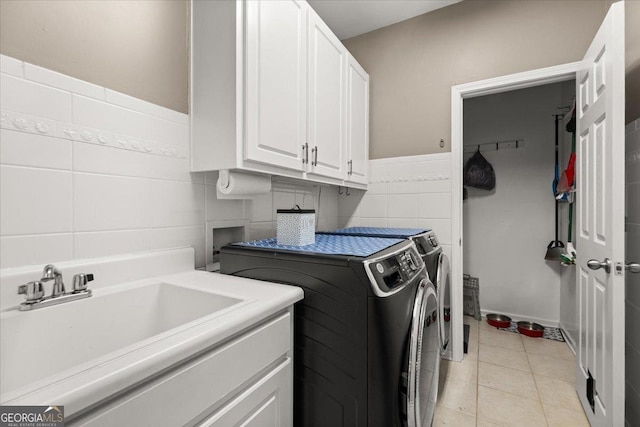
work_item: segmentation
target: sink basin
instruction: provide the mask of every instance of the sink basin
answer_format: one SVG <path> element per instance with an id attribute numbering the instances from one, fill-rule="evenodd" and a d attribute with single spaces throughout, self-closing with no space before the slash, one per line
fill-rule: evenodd
<path id="1" fill-rule="evenodd" d="M 27 312 L 10 311 L 0 314 L 0 335 L 2 339 L 0 358 L 0 394 L 21 388 L 44 378 L 164 333 L 180 326 L 217 313 L 244 301 L 205 290 L 196 289 L 159 282 L 125 287 L 115 286 L 111 289 L 94 291 L 94 295 L 90 298 Z"/>

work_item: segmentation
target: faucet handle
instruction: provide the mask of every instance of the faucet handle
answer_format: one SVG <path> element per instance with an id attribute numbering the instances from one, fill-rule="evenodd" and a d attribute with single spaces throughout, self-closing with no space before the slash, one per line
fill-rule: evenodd
<path id="1" fill-rule="evenodd" d="M 41 301 L 44 297 L 44 291 L 42 283 L 39 281 L 32 281 L 18 287 L 18 294 L 24 294 L 26 299 L 26 303 L 33 303 Z"/>
<path id="2" fill-rule="evenodd" d="M 77 274 L 73 276 L 73 293 L 77 293 L 82 292 L 87 290 L 87 283 L 94 280 L 94 274 Z"/>

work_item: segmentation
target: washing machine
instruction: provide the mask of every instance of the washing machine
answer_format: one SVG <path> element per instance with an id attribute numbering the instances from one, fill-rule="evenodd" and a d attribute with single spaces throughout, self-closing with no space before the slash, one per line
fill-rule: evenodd
<path id="1" fill-rule="evenodd" d="M 437 296 L 415 244 L 409 240 L 354 236 L 318 235 L 314 244 L 300 247 L 277 245 L 275 238 L 233 244 L 221 248 L 221 273 L 302 287 L 306 297 L 295 306 L 294 357 L 294 422 L 296 426 L 311 427 L 337 426 L 354 427 L 425 427 L 431 424 L 436 401 L 440 359 L 438 350 L 439 336 Z"/>
<path id="2" fill-rule="evenodd" d="M 431 229 L 410 228 L 366 227 L 348 227 L 326 232 L 327 234 L 394 238 L 409 239 L 413 241 L 426 266 L 430 280 L 435 284 L 437 290 L 440 310 L 440 351 L 443 358 L 452 360 L 452 346 L 450 345 L 451 313 L 450 270 L 449 260 L 439 243 L 435 233 Z"/>

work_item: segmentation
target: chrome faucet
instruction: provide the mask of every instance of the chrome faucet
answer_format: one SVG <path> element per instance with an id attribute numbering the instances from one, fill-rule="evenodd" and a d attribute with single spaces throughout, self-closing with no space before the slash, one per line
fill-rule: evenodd
<path id="1" fill-rule="evenodd" d="M 19 310 L 23 311 L 55 305 L 70 301 L 90 297 L 93 292 L 87 288 L 87 283 L 95 278 L 92 274 L 76 274 L 73 278 L 73 290 L 70 292 L 66 292 L 61 271 L 51 264 L 44 266 L 42 277 L 40 281 L 33 281 L 18 287 L 18 294 L 25 294 L 25 301 L 20 304 Z M 53 280 L 53 289 L 50 297 L 46 297 L 42 283 Z"/>
<path id="2" fill-rule="evenodd" d="M 52 299 L 65 294 L 65 288 L 61 271 L 51 264 L 49 264 L 44 267 L 41 282 L 47 282 L 52 280 L 54 281 L 51 295 Z"/>

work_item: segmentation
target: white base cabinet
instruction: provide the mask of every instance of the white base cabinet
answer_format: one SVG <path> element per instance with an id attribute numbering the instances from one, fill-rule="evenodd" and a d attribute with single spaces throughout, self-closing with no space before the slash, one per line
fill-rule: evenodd
<path id="1" fill-rule="evenodd" d="M 291 380 L 293 367 L 291 359 L 287 359 L 280 364 L 234 400 L 198 425 L 204 427 L 214 426 L 218 427 L 237 426 L 269 427 L 292 426 L 292 419 L 293 409 L 291 399 L 286 397 L 292 395 L 292 384 Z"/>
<path id="2" fill-rule="evenodd" d="M 93 410 L 67 421 L 67 425 L 100 426 L 176 426 L 180 425 L 225 426 L 293 426 L 293 382 L 292 355 L 293 307 L 257 325 L 226 342 L 188 360 L 132 389 L 110 399 Z"/>
<path id="3" fill-rule="evenodd" d="M 191 158 L 193 171 L 236 169 L 366 189 L 368 183 L 366 165 L 368 157 L 368 76 L 324 22 L 304 0 L 225 1 L 191 1 Z"/>

